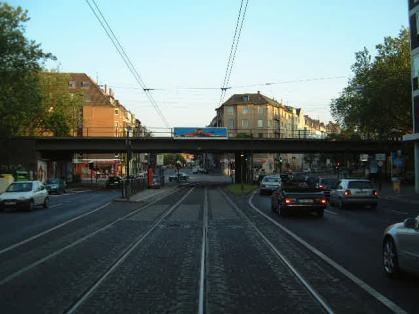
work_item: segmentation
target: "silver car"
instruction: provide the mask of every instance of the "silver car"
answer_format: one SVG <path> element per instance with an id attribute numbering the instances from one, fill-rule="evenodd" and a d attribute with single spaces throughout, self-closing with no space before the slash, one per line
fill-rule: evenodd
<path id="1" fill-rule="evenodd" d="M 270 176 L 265 176 L 262 180 L 260 184 L 260 194 L 271 194 L 281 186 L 281 177 L 277 175 L 268 175 Z"/>
<path id="2" fill-rule="evenodd" d="M 415 272 L 419 274 L 419 215 L 415 218 L 409 218 L 404 221 L 405 222 L 393 224 L 385 229 L 383 243 L 383 264 L 385 273 L 391 277 L 397 276 L 400 272 L 400 270 L 405 270 Z"/>
<path id="3" fill-rule="evenodd" d="M 361 179 L 341 179 L 338 184 L 336 188 L 330 191 L 330 205 L 336 205 L 340 208 L 346 207 L 349 205 L 353 205 L 368 206 L 372 208 L 376 208 L 378 203 L 378 192 L 374 188 L 372 184 L 369 180 Z"/>

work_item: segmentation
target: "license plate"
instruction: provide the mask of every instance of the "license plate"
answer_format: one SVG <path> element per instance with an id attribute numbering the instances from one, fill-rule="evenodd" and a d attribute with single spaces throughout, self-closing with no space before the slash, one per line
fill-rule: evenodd
<path id="1" fill-rule="evenodd" d="M 299 200 L 299 203 L 308 204 L 314 203 L 313 202 L 313 200 L 311 199 L 303 199 Z"/>
<path id="2" fill-rule="evenodd" d="M 9 202 L 4 202 L 5 205 L 16 205 L 16 202 L 11 201 Z"/>

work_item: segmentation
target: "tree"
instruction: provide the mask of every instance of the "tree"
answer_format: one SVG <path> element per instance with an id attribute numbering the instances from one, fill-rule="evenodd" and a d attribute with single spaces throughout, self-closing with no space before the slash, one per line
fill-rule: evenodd
<path id="1" fill-rule="evenodd" d="M 41 103 L 42 109 L 41 114 L 34 119 L 31 129 L 36 130 L 41 134 L 50 134 L 56 136 L 66 136 L 70 135 L 71 131 L 76 130 L 80 123 L 80 110 L 82 107 L 84 102 L 84 98 L 82 94 L 74 94 L 69 92 L 68 83 L 72 78 L 67 74 L 55 72 L 41 72 L 39 75 L 39 83 L 41 94 Z"/>
<path id="2" fill-rule="evenodd" d="M 41 69 L 41 63 L 48 59 L 56 59 L 51 54 L 43 52 L 38 44 L 25 38 L 23 24 L 29 20 L 27 12 L 20 7 L 15 8 L 5 3 L 0 3 L 0 136 L 23 135 L 28 133 L 28 128 L 31 124 L 34 118 L 40 115 L 42 111 L 41 98 L 38 82 L 39 78 L 38 74 Z"/>
<path id="3" fill-rule="evenodd" d="M 376 45 L 376 55 L 374 59 L 366 48 L 355 54 L 355 62 L 352 67 L 354 75 L 342 92 L 340 97 L 333 99 L 330 106 L 333 117 L 343 126 L 346 135 L 350 137 L 361 136 L 362 138 L 385 139 L 396 136 L 400 136 L 411 131 L 411 83 L 409 31 L 403 27 L 398 37 L 386 37 L 383 43 Z"/>

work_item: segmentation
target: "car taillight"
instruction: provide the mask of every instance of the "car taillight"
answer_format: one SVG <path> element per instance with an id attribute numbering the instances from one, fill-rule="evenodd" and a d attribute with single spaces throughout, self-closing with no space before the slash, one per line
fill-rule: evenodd
<path id="1" fill-rule="evenodd" d="M 320 189 L 324 189 L 326 187 L 322 184 L 320 184 L 319 187 Z"/>
<path id="2" fill-rule="evenodd" d="M 322 199 L 319 201 L 323 204 L 327 204 L 327 200 L 326 199 Z"/>
<path id="3" fill-rule="evenodd" d="M 350 190 L 346 190 L 344 193 L 345 196 L 351 196 L 351 194 L 352 194 Z"/>
<path id="4" fill-rule="evenodd" d="M 374 190 L 372 193 L 372 194 L 374 197 L 378 197 L 379 195 L 379 193 L 378 192 Z"/>
<path id="5" fill-rule="evenodd" d="M 295 200 L 290 198 L 286 198 L 285 201 L 286 204 L 291 204 L 295 202 Z"/>

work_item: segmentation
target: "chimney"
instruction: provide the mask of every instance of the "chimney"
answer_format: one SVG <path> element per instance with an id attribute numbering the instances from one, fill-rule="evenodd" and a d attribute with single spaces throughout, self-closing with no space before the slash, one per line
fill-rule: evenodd
<path id="1" fill-rule="evenodd" d="M 257 91 L 257 94 L 260 94 L 260 91 Z"/>
<path id="2" fill-rule="evenodd" d="M 108 89 L 106 83 L 104 86 L 104 92 L 106 96 L 108 93 Z"/>

